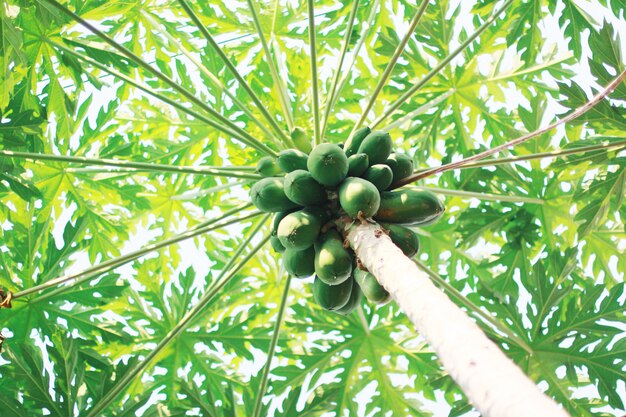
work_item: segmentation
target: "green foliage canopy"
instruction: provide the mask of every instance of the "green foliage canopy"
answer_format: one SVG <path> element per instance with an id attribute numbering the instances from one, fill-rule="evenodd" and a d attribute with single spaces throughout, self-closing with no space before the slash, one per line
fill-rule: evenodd
<path id="1" fill-rule="evenodd" d="M 91 164 L 0 155 L 0 286 L 17 294 L 64 276 L 76 276 L 79 281 L 16 297 L 12 309 L 0 309 L 0 327 L 6 338 L 0 360 L 0 408 L 2 416 L 83 416 L 99 407 L 104 415 L 294 416 L 428 415 L 434 407 L 452 408 L 451 415 L 462 415 L 472 408 L 395 304 L 374 308 L 368 305 L 348 317 L 328 314 L 312 304 L 309 285 L 289 280 L 269 245 L 256 246 L 271 228 L 268 218 L 257 216 L 246 202 L 255 164 L 265 153 L 292 147 L 287 133 L 296 125 L 314 137 L 314 117 L 330 116 L 322 122 L 325 142 L 345 142 L 420 6 L 407 0 L 374 0 L 348 1 L 193 2 L 67 1 L 59 8 L 50 0 L 10 0 L 1 6 L 0 147 L 7 151 L 91 158 Z M 626 137 L 626 84 L 621 84 L 610 97 L 572 123 L 529 141 L 496 160 L 426 178 L 417 185 L 439 192 L 449 208 L 442 222 L 422 229 L 419 261 L 457 304 L 464 308 L 525 372 L 576 416 L 615 415 L 625 405 L 626 343 L 624 324 Z M 588 4 L 577 0 L 512 2 L 439 0 L 430 2 L 365 120 L 388 127 L 396 146 L 413 156 L 417 170 L 460 159 L 534 130 L 584 103 L 625 68 L 623 2 L 598 0 Z M 317 91 L 311 77 L 308 6 L 315 4 Z M 189 230 L 202 231 L 194 238 L 150 252 L 140 248 L 174 238 Z M 431 77 L 388 117 L 379 118 L 424 77 Z M 432 71 L 481 28 L 480 34 L 439 70 Z M 163 166 L 206 168 L 200 173 L 163 171 Z M 103 38 L 77 23 L 77 15 L 102 31 Z M 139 167 L 101 163 L 105 159 L 146 164 Z M 167 344 L 159 344 L 178 326 L 180 333 Z M 482 25 L 501 6 L 493 24 Z M 137 249 L 138 256 L 115 260 Z M 345 65 L 335 78 L 340 58 Z M 264 366 L 269 351 L 271 369 Z"/>

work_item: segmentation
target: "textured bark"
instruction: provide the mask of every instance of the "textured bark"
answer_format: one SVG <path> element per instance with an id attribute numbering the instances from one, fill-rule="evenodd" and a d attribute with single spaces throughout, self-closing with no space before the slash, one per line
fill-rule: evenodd
<path id="1" fill-rule="evenodd" d="M 445 369 L 459 385 L 471 402 L 484 417 L 568 417 L 568 413 L 561 408 L 550 398 L 541 392 L 538 388 L 480 329 L 468 316 L 445 296 L 431 281 L 426 273 L 421 270 L 394 245 L 386 234 L 382 233 L 379 226 L 374 224 L 364 224 L 349 229 L 348 240 L 362 263 L 390 293 L 400 308 L 409 318 L 437 354 Z"/>

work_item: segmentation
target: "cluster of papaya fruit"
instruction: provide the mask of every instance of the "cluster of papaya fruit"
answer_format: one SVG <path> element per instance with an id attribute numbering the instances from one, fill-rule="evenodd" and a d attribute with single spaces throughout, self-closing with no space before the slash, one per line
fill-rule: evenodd
<path id="1" fill-rule="evenodd" d="M 276 212 L 272 228 L 271 243 L 274 250 L 282 253 L 284 267 L 293 277 L 303 278 L 315 275 L 312 292 L 317 303 L 324 308 L 342 314 L 348 314 L 359 305 L 362 293 L 372 303 L 385 303 L 389 298 L 389 294 L 368 271 L 363 270 L 354 253 L 345 242 L 339 221 L 377 221 L 387 232 L 394 243 L 409 257 L 413 257 L 419 250 L 418 234 L 406 226 L 431 224 L 443 214 L 444 206 L 432 192 L 408 188 L 392 190 L 393 184 L 413 173 L 413 160 L 402 153 L 393 153 L 391 137 L 388 133 L 366 127 L 358 130 L 343 146 L 324 142 L 312 148 L 307 141 L 299 141 L 291 134 L 298 149 L 281 150 L 277 158 L 265 157 L 258 162 L 257 172 L 264 177 L 251 187 L 251 200 L 258 209 L 264 212 Z"/>

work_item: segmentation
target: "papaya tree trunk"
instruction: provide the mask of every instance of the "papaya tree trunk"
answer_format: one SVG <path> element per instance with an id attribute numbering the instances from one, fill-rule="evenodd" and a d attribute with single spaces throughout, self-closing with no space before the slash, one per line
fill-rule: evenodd
<path id="1" fill-rule="evenodd" d="M 480 329 L 472 320 L 432 283 L 427 274 L 397 248 L 377 224 L 363 224 L 349 228 L 347 236 L 350 244 L 363 264 L 389 292 L 399 307 L 408 317 L 438 356 L 445 369 L 459 385 L 471 402 L 484 417 L 567 417 L 568 413 L 542 392 Z"/>

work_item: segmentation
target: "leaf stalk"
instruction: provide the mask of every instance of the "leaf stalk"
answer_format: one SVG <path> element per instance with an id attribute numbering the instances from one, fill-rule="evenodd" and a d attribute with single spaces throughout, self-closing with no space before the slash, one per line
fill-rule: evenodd
<path id="1" fill-rule="evenodd" d="M 228 96 L 238 108 L 246 114 L 250 119 L 254 123 L 264 132 L 268 139 L 272 141 L 276 140 L 275 134 L 270 131 L 263 122 L 256 117 L 249 107 L 245 105 L 237 98 L 236 94 L 232 93 L 203 63 L 194 56 L 173 36 L 146 11 L 142 10 L 143 16 L 150 22 L 152 26 L 181 52 L 186 57 L 210 80 L 212 84 L 224 94 Z M 265 113 L 262 114 L 267 118 Z M 274 120 L 270 118 L 271 122 Z"/>
<path id="2" fill-rule="evenodd" d="M 314 144 L 316 145 L 322 142 L 320 125 L 319 96 L 318 76 L 317 67 L 316 38 L 314 16 L 314 0 L 307 0 L 308 8 L 308 31 L 309 35 L 310 57 L 311 76 L 312 86 L 313 113 L 314 123 Z"/>
<path id="3" fill-rule="evenodd" d="M 392 188 L 397 188 L 424 178 L 447 171 L 460 168 L 472 162 L 480 160 L 499 152 L 505 149 L 513 147 L 543 134 L 563 124 L 574 120 L 593 108 L 611 93 L 626 77 L 626 69 L 621 73 L 603 90 L 586 103 L 573 111 L 568 115 L 546 127 L 542 128 L 490 149 L 459 161 L 449 163 L 441 166 L 426 170 L 420 173 L 412 175 L 396 183 Z"/>
<path id="4" fill-rule="evenodd" d="M 626 140 L 622 141 L 608 142 L 602 144 L 562 149 L 549 152 L 540 153 L 525 155 L 503 158 L 484 160 L 466 164 L 457 169 L 466 169 L 495 166 L 505 164 L 541 159 L 550 158 L 557 158 L 569 155 L 604 150 L 608 151 L 613 150 L 618 150 L 626 148 Z M 418 173 L 425 172 L 426 170 L 415 171 Z"/>
<path id="5" fill-rule="evenodd" d="M 509 202 L 537 204 L 541 205 L 545 202 L 540 199 L 523 196 L 511 195 L 503 195 L 487 193 L 465 191 L 463 190 L 445 189 L 433 187 L 427 187 L 415 186 L 416 189 L 428 190 L 438 194 L 461 197 L 464 198 L 474 198 L 482 200 L 505 201 Z"/>
<path id="6" fill-rule="evenodd" d="M 274 131 L 285 141 L 289 141 L 289 138 L 269 113 L 266 107 L 261 101 L 257 95 L 240 73 L 236 67 L 225 54 L 219 45 L 186 0 L 177 0 L 180 5 L 202 34 L 209 44 L 236 79 L 241 87 L 243 88 L 269 123 Z"/>
<path id="7" fill-rule="evenodd" d="M 138 82 L 116 70 L 100 63 L 84 55 L 55 42 L 47 40 L 48 43 L 98 68 L 129 84 L 175 108 L 211 126 L 237 140 L 260 151 L 266 155 L 270 150 L 272 155 L 276 155 L 276 152 L 262 144 L 259 146 L 260 142 L 253 138 L 252 141 L 232 129 L 217 122 L 203 115 L 164 95 L 157 92 L 153 89 L 145 84 Z"/>
<path id="8" fill-rule="evenodd" d="M 358 9 L 360 4 L 360 0 L 355 0 L 348 21 L 348 25 L 344 36 L 342 48 L 336 71 L 331 82 L 331 86 L 326 99 L 325 111 L 324 112 L 321 130 L 321 136 L 324 136 L 333 102 L 334 102 L 338 84 L 345 57 L 346 56 L 354 25 Z"/>
<path id="9" fill-rule="evenodd" d="M 262 178 L 260 175 L 249 172 L 242 172 L 234 170 L 208 166 L 180 166 L 163 164 L 127 161 L 123 160 L 91 158 L 78 156 L 70 156 L 36 153 L 0 150 L 0 157 L 19 158 L 41 161 L 48 161 L 74 163 L 129 168 L 145 171 L 170 172 L 175 173 L 197 174 L 248 179 L 258 179 Z"/>
<path id="10" fill-rule="evenodd" d="M 267 390 L 269 382 L 269 376 L 271 368 L 271 363 L 274 356 L 282 325 L 286 308 L 290 285 L 292 277 L 289 274 L 286 279 L 273 332 L 272 337 L 268 351 L 266 362 L 261 375 L 261 381 L 255 400 L 252 417 L 260 417 L 262 408 L 262 400 Z"/>
<path id="11" fill-rule="evenodd" d="M 244 203 L 226 212 L 222 215 L 216 218 L 203 223 L 188 231 L 156 243 L 147 245 L 142 248 L 124 255 L 108 260 L 79 272 L 52 279 L 35 286 L 14 294 L 13 298 L 18 299 L 26 296 L 58 285 L 71 280 L 76 280 L 72 283 L 72 287 L 83 283 L 107 271 L 139 258 L 151 252 L 161 249 L 165 247 L 225 226 L 251 218 L 258 216 L 261 212 L 255 211 L 247 215 L 221 223 L 217 223 L 244 209 L 251 206 L 251 203 Z M 62 287 L 52 292 L 45 294 L 34 301 L 39 301 L 51 297 L 59 292 L 66 291 L 68 287 Z"/>
<path id="12" fill-rule="evenodd" d="M 374 129 L 387 119 L 392 114 L 405 102 L 425 85 L 429 81 L 435 76 L 441 72 L 441 70 L 466 48 L 483 32 L 494 22 L 501 13 L 513 3 L 513 0 L 508 0 L 496 11 L 471 35 L 456 49 L 445 58 L 424 77 L 408 90 L 399 98 L 394 102 L 388 106 L 384 114 L 382 115 L 371 124 L 371 128 Z"/>
<path id="13" fill-rule="evenodd" d="M 282 110 L 282 114 L 291 132 L 295 127 L 289 102 L 289 97 L 284 84 L 279 75 L 276 65 L 274 61 L 266 39 L 263 32 L 258 14 L 252 0 L 247 0 L 253 19 L 254 24 L 263 48 L 269 67 L 273 82 L 277 90 L 277 93 Z"/>
<path id="14" fill-rule="evenodd" d="M 149 64 L 140 57 L 114 40 L 65 6 L 55 0 L 37 0 L 40 2 L 45 2 L 53 6 L 86 28 L 105 42 L 119 51 L 142 68 L 159 79 L 191 102 L 231 129 L 250 142 L 255 144 L 258 149 L 269 155 L 276 156 L 276 152 L 249 134 L 233 122 L 210 107 L 204 102 L 170 78 Z"/>
<path id="15" fill-rule="evenodd" d="M 421 6 L 417 11 L 411 22 L 407 32 L 398 45 L 391 59 L 386 65 L 385 69 L 374 90 L 370 97 L 370 99 L 356 124 L 353 128 L 351 135 L 353 135 L 363 124 L 373 106 L 391 74 L 398 60 L 402 54 L 408 42 L 413 34 L 423 15 L 430 0 L 422 0 Z"/>
<path id="16" fill-rule="evenodd" d="M 259 244 L 252 248 L 248 254 L 235 266 L 230 269 L 235 260 L 239 257 L 250 243 L 252 239 L 264 225 L 269 217 L 267 214 L 257 225 L 252 231 L 246 240 L 241 244 L 232 258 L 228 265 L 219 276 L 212 287 L 207 291 L 193 308 L 186 313 L 176 325 L 168 333 L 157 346 L 146 355 L 141 362 L 137 363 L 134 367 L 125 373 L 119 381 L 104 395 L 100 401 L 93 406 L 86 417 L 94 417 L 101 416 L 103 412 L 128 385 L 147 369 L 151 363 L 167 345 L 185 330 L 191 323 L 208 305 L 215 296 L 256 254 L 269 239 L 269 235 L 264 238 Z"/>

